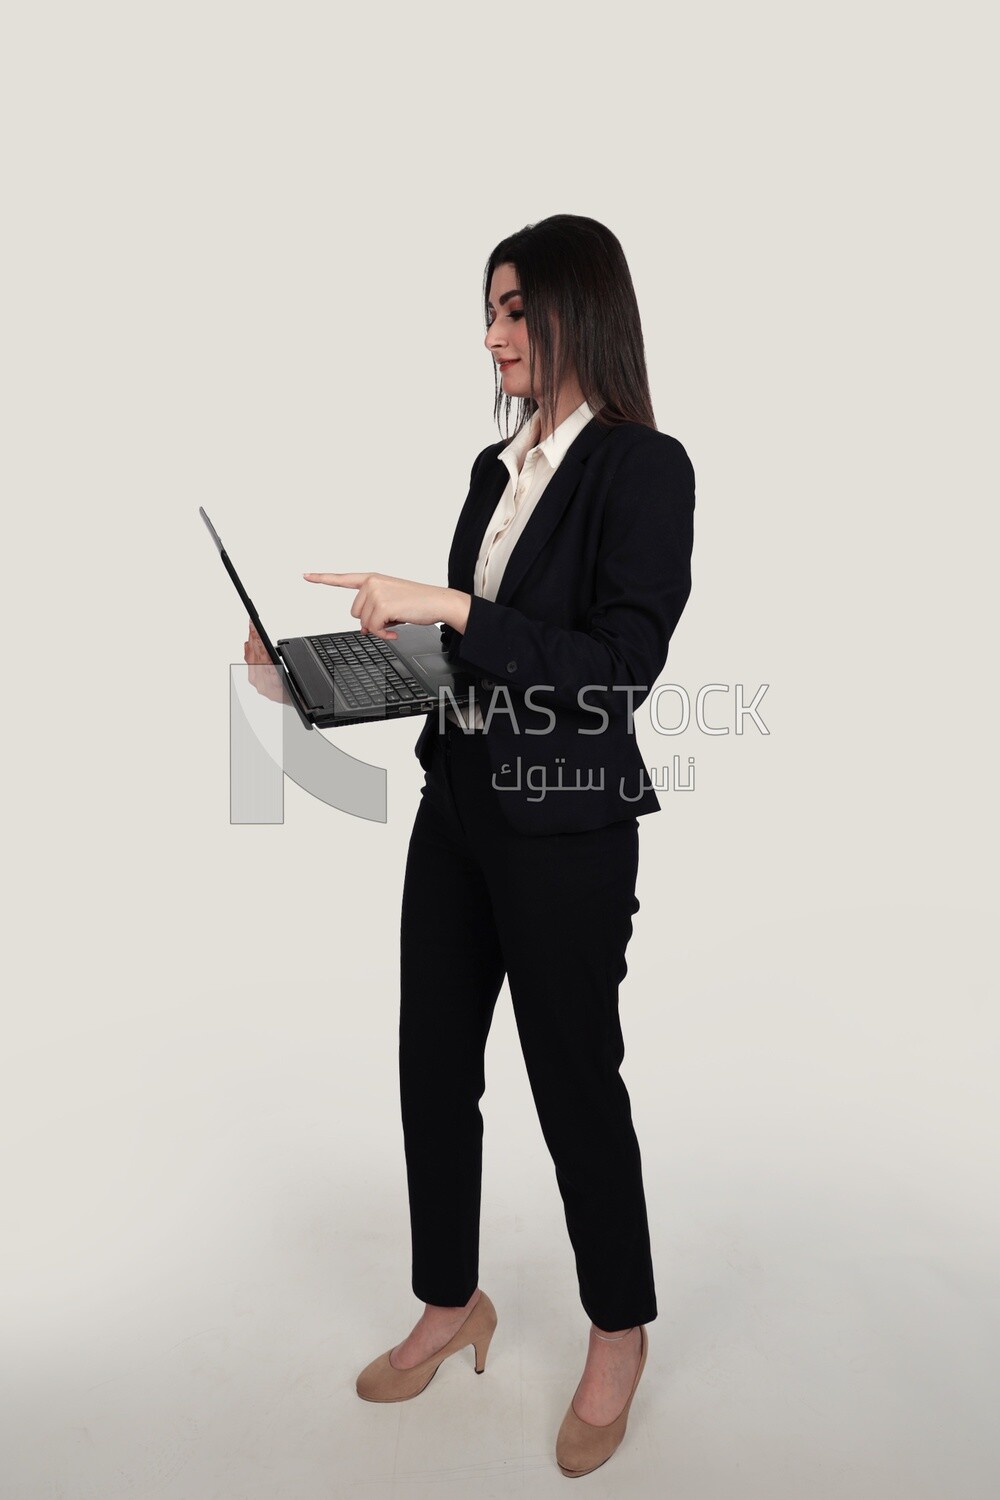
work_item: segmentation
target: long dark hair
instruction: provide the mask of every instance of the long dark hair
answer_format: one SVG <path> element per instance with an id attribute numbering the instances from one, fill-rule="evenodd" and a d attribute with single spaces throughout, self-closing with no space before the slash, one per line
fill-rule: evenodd
<path id="1" fill-rule="evenodd" d="M 488 301 L 493 272 L 501 264 L 512 263 L 517 269 L 531 351 L 530 380 L 534 386 L 536 357 L 542 364 L 542 406 L 554 414 L 556 395 L 564 377 L 574 367 L 585 398 L 600 423 L 609 426 L 629 421 L 656 428 L 650 396 L 641 323 L 631 275 L 621 246 L 614 234 L 596 219 L 561 213 L 527 226 L 501 241 L 491 253 L 485 269 L 483 290 L 484 318 L 489 322 Z M 534 398 L 512 398 L 503 393 L 499 370 L 495 365 L 495 416 L 499 429 L 502 406 L 509 437 L 518 433 L 540 406 Z M 511 405 L 515 399 L 520 403 L 514 433 L 510 432 Z M 558 368 L 556 368 L 554 317 L 558 325 Z"/>

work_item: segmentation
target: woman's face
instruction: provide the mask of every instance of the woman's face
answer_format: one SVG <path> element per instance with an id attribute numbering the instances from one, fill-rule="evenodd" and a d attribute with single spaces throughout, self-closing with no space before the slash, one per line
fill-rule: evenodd
<path id="1" fill-rule="evenodd" d="M 488 325 L 484 342 L 500 369 L 502 391 L 507 397 L 537 398 L 536 392 L 531 389 L 529 375 L 530 349 L 516 267 L 508 262 L 495 268 L 488 293 Z M 537 386 L 542 376 L 536 360 L 535 381 Z"/>

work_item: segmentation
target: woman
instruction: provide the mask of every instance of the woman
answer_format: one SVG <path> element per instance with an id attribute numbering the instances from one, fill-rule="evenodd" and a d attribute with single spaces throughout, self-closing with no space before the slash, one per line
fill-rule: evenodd
<path id="1" fill-rule="evenodd" d="M 427 773 L 408 848 L 402 903 L 399 1068 L 412 1243 L 412 1290 L 426 1307 L 410 1334 L 360 1372 L 357 1393 L 374 1402 L 408 1399 L 424 1390 L 443 1359 L 471 1344 L 481 1373 L 498 1315 L 478 1283 L 484 1051 L 497 995 L 506 976 L 532 1092 L 563 1200 L 584 1309 L 591 1320 L 586 1365 L 557 1437 L 556 1458 L 565 1475 L 586 1474 L 619 1446 L 648 1350 L 645 1326 L 657 1316 L 640 1156 L 621 1067 L 624 1051 L 617 997 L 637 903 L 638 816 L 660 808 L 651 786 L 645 785 L 631 720 L 665 663 L 669 639 L 690 593 L 695 475 L 682 445 L 656 430 L 649 393 L 640 320 L 627 263 L 616 237 L 593 219 L 559 214 L 521 230 L 495 247 L 485 272 L 486 344 L 496 371 L 495 417 L 520 402 L 514 435 L 479 454 L 451 550 L 448 589 L 377 574 L 305 574 L 308 580 L 357 590 L 351 611 L 363 630 L 392 639 L 394 623 L 440 624 L 449 655 L 475 675 L 475 697 L 428 716 L 415 749 Z"/>

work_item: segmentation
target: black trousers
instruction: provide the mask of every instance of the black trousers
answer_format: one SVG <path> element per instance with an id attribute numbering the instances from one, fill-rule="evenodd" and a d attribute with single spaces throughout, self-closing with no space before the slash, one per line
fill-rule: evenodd
<path id="1" fill-rule="evenodd" d="M 412 1238 L 412 1290 L 419 1300 L 437 1305 L 463 1306 L 478 1285 L 483 1123 L 479 1102 L 485 1091 L 484 1052 L 497 996 L 506 973 L 529 1083 L 561 1195 L 584 1309 L 598 1328 L 615 1330 L 656 1319 L 656 1304 L 640 1155 L 627 1089 L 619 1071 L 625 1053 L 617 1000 L 637 903 L 638 819 L 631 817 L 596 830 L 545 836 L 525 836 L 509 828 L 493 787 L 485 737 L 450 726 L 436 741 L 408 847 L 401 911 L 400 1095 Z"/>

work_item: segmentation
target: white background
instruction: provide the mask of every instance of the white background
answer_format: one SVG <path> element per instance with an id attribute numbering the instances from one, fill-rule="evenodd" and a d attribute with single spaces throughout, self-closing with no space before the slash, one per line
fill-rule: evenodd
<path id="1" fill-rule="evenodd" d="M 625 1445 L 588 1483 L 595 1496 L 973 1498 L 996 1492 L 987 1428 L 996 1382 L 998 1236 L 993 815 L 996 369 L 995 44 L 984 5 L 700 6 L 360 7 L 202 3 L 34 5 L 9 12 L 2 32 L 4 621 L 8 649 L 5 1003 L 0 1088 L 3 1500 L 562 1494 L 551 1447 L 587 1352 L 570 1245 L 503 991 L 488 1049 L 481 1279 L 501 1318 L 482 1383 L 455 1357 L 418 1401 L 381 1409 L 356 1400 L 355 1373 L 414 1322 L 396 1067 L 398 909 L 405 849 L 421 783 L 412 722 L 351 729 L 350 751 L 388 768 L 389 821 L 351 819 L 287 784 L 282 826 L 229 825 L 228 663 L 241 662 L 246 620 L 196 511 L 207 506 L 274 637 L 352 627 L 351 594 L 305 584 L 302 571 L 370 568 L 439 584 L 474 456 L 496 436 L 480 302 L 485 258 L 504 235 L 557 211 L 595 216 L 620 237 L 637 286 L 658 427 L 683 441 L 698 476 L 693 588 L 662 681 L 769 685 L 761 710 L 771 733 L 662 740 L 640 709 L 639 742 L 650 764 L 693 753 L 697 787 L 641 821 L 640 907 L 621 996 L 628 1084 L 644 1161 L 660 1309 Z"/>

